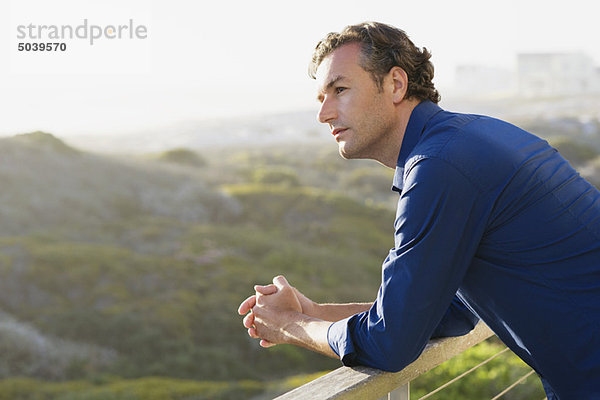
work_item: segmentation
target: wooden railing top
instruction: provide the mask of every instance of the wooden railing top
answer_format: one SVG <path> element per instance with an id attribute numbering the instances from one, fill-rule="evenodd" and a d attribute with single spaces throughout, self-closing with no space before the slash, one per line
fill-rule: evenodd
<path id="1" fill-rule="evenodd" d="M 355 399 L 360 400 L 377 399 L 409 382 L 424 373 L 477 344 L 492 336 L 493 332 L 482 321 L 471 332 L 464 336 L 431 340 L 419 358 L 400 372 L 392 373 L 365 367 L 341 367 L 319 378 L 278 397 L 277 400 L 292 400 L 305 399 L 315 400 L 338 399 L 350 400 Z"/>

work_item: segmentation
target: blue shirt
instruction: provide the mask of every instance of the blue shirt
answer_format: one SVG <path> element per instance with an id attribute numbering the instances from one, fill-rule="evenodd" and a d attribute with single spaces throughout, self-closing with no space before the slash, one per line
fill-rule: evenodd
<path id="1" fill-rule="evenodd" d="M 431 337 L 460 335 L 469 332 L 480 318 L 517 354 L 541 376 L 549 398 L 574 399 L 600 398 L 600 192 L 582 178 L 547 142 L 510 124 L 488 117 L 447 112 L 427 100 L 419 104 L 412 112 L 399 154 L 393 188 L 399 195 L 395 224 L 395 244 L 382 265 L 382 282 L 371 310 L 331 324 L 328 334 L 329 344 L 345 365 L 365 365 L 389 371 L 399 371 L 418 357 Z"/>

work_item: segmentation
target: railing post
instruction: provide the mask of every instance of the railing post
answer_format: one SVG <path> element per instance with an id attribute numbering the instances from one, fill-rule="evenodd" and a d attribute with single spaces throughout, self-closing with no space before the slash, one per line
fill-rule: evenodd
<path id="1" fill-rule="evenodd" d="M 387 395 L 380 398 L 377 400 L 410 400 L 410 383 L 406 383 L 406 384 L 398 388 L 387 394 Z"/>
<path id="2" fill-rule="evenodd" d="M 391 400 L 410 400 L 410 383 L 406 383 L 405 385 L 396 389 L 390 393 L 389 392 L 388 399 Z"/>

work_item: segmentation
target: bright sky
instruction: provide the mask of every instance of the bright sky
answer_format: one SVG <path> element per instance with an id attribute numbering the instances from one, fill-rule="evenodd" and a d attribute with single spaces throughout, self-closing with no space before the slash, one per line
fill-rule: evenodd
<path id="1" fill-rule="evenodd" d="M 0 136 L 40 129 L 62 136 L 93 134 L 114 134 L 186 121 L 216 117 L 263 114 L 316 107 L 313 81 L 307 77 L 307 63 L 316 42 L 328 32 L 340 30 L 346 25 L 368 20 L 386 22 L 405 30 L 417 46 L 426 46 L 433 54 L 437 84 L 441 89 L 452 84 L 455 66 L 463 64 L 478 64 L 511 68 L 518 52 L 586 52 L 600 66 L 600 4 L 595 0 L 435 0 L 423 1 L 339 0 L 265 1 L 125 0 L 11 0 L 0 3 Z M 131 20 L 147 27 L 147 38 L 143 40 L 100 41 L 91 46 L 84 40 L 67 41 L 67 52 L 17 52 L 17 30 L 17 25 L 81 25 L 84 19 L 102 26 L 124 24 Z"/>

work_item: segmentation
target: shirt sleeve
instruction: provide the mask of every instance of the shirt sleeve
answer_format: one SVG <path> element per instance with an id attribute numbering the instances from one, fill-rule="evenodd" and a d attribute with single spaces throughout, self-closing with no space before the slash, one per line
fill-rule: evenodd
<path id="1" fill-rule="evenodd" d="M 332 324 L 329 329 L 328 340 L 333 351 L 339 355 L 345 366 L 364 365 L 388 371 L 399 371 L 418 357 L 446 314 L 449 319 L 457 310 L 452 301 L 475 254 L 483 232 L 489 211 L 483 194 L 467 177 L 448 162 L 437 158 L 426 158 L 417 162 L 405 175 L 403 191 L 400 195 L 395 225 L 395 247 L 391 249 L 382 266 L 382 282 L 375 301 L 370 310 Z M 464 319 L 466 314 L 458 309 L 455 320 Z M 471 315 L 468 319 L 475 321 Z"/>
<path id="2" fill-rule="evenodd" d="M 480 318 L 472 313 L 457 296 L 455 296 L 446 312 L 434 331 L 431 336 L 431 338 L 447 337 L 461 336 L 466 334 L 472 330 L 476 326 Z"/>

